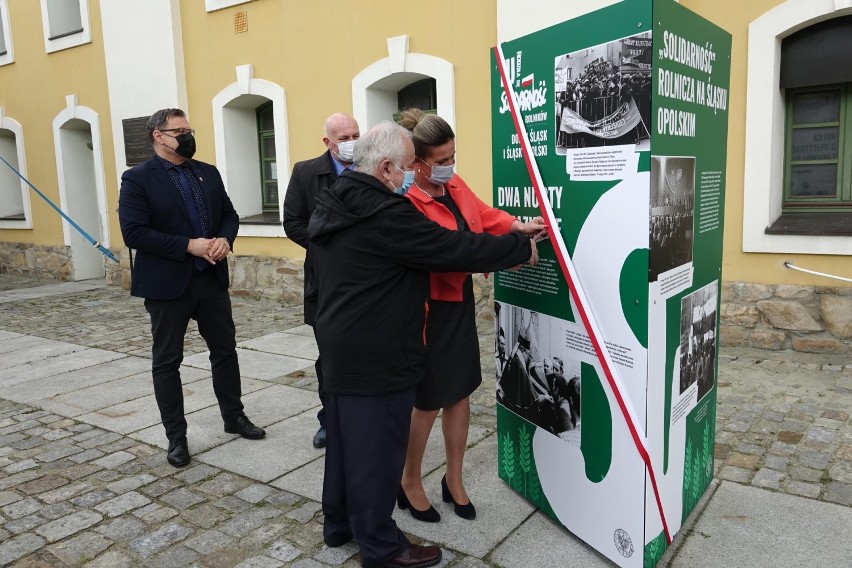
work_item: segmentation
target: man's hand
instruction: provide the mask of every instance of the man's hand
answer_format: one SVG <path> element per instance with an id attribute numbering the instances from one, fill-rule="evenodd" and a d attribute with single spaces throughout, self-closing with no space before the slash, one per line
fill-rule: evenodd
<path id="1" fill-rule="evenodd" d="M 227 239 L 222 237 L 218 237 L 212 240 L 209 252 L 209 256 L 215 261 L 223 260 L 229 253 L 231 249 Z"/>
<path id="2" fill-rule="evenodd" d="M 517 232 L 532 237 L 539 237 L 547 234 L 547 227 L 542 217 L 538 216 L 526 223 L 523 223 L 516 219 L 512 224 L 510 228 L 510 232 Z"/>
<path id="3" fill-rule="evenodd" d="M 216 260 L 211 256 L 210 252 L 216 239 L 197 238 L 195 239 L 190 239 L 187 247 L 187 251 L 194 256 L 203 258 L 211 264 L 216 264 Z"/>
<path id="4" fill-rule="evenodd" d="M 537 265 L 539 258 L 536 242 L 534 239 L 530 239 L 531 251 L 531 257 L 527 263 L 531 266 Z"/>

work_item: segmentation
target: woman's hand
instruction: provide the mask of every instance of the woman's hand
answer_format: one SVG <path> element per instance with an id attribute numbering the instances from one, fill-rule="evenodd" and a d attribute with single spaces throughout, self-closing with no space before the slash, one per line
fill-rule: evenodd
<path id="1" fill-rule="evenodd" d="M 516 219 L 512 224 L 510 228 L 510 232 L 515 232 L 523 234 L 533 238 L 546 234 L 547 228 L 543 218 L 538 216 L 528 222 L 524 223 Z"/>

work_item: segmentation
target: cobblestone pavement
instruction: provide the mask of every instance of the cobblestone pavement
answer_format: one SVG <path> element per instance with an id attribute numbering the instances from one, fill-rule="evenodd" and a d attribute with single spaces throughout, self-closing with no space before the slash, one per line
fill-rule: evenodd
<path id="1" fill-rule="evenodd" d="M 322 544 L 320 505 L 315 501 L 200 462 L 178 471 L 166 463 L 161 449 L 132 438 L 27 405 L 3 400 L 0 392 L 0 566 L 196 566 L 201 567 L 358 566 L 360 561 L 354 544 L 331 550 Z M 852 363 L 837 357 L 738 349 L 721 349 L 719 367 L 716 454 L 717 479 L 852 507 Z M 148 318 L 141 301 L 114 287 L 90 291 L 0 304 L 0 329 L 143 357 L 150 357 Z M 238 340 L 252 339 L 301 324 L 301 307 L 275 304 L 271 301 L 233 298 Z M 483 429 L 486 436 L 496 430 L 493 369 L 493 320 L 479 320 L 484 382 L 472 398 L 473 424 Z M 488 554 L 482 559 L 450 551 L 441 566 L 464 567 L 498 566 Z M 310 367 L 273 380 L 313 391 L 317 383 Z M 46 282 L 0 275 L 0 291 L 39 285 Z M 207 350 L 195 331 L 187 338 L 187 355 Z"/>

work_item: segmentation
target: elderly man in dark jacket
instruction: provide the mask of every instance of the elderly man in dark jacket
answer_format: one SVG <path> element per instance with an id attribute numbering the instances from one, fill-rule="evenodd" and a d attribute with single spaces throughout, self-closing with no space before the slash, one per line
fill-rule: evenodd
<path id="1" fill-rule="evenodd" d="M 426 377 L 425 337 L 430 271 L 495 271 L 538 260 L 533 241 L 518 234 L 500 236 L 448 230 L 427 219 L 402 196 L 413 181 L 414 150 L 409 131 L 386 121 L 371 129 L 356 145 L 354 159 L 356 172 L 343 172 L 336 183 L 317 197 L 315 211 L 310 221 L 311 250 L 317 266 L 318 307 L 315 330 L 321 356 L 327 397 L 327 443 L 323 494 L 324 540 L 329 546 L 340 546 L 354 537 L 359 542 L 363 566 L 417 567 L 434 565 L 442 559 L 439 547 L 412 545 L 391 519 L 403 468 L 416 385 Z"/>

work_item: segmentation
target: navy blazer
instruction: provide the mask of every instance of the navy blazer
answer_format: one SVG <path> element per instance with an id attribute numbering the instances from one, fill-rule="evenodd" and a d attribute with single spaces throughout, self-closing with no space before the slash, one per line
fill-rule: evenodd
<path id="1" fill-rule="evenodd" d="M 158 157 L 154 157 L 124 172 L 121 179 L 118 213 L 122 235 L 126 246 L 136 250 L 132 274 L 131 295 L 149 299 L 168 300 L 179 297 L 186 291 L 192 274 L 194 257 L 187 252 L 188 240 L 195 237 L 183 197 Z M 221 176 L 215 166 L 194 160 L 189 160 L 205 198 L 212 236 L 226 238 L 233 249 L 239 226 L 239 218 L 225 190 Z M 227 290 L 229 283 L 227 260 L 223 259 L 214 268 L 221 286 Z"/>

